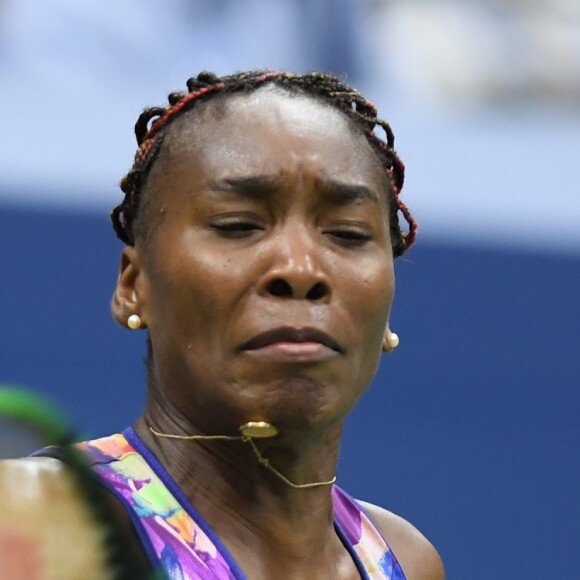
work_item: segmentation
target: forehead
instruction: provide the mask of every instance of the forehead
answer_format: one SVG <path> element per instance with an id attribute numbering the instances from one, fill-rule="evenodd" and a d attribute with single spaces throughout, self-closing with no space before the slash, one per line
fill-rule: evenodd
<path id="1" fill-rule="evenodd" d="M 224 95 L 199 105 L 176 119 L 170 128 L 164 144 L 159 165 L 164 176 L 174 173 L 194 173 L 197 179 L 210 180 L 256 174 L 274 174 L 292 170 L 309 172 L 321 179 L 330 178 L 350 183 L 369 186 L 378 191 L 386 191 L 388 181 L 377 155 L 355 123 L 339 110 L 311 96 L 291 93 L 270 85 L 248 94 Z M 154 165 L 151 178 L 156 173 Z"/>

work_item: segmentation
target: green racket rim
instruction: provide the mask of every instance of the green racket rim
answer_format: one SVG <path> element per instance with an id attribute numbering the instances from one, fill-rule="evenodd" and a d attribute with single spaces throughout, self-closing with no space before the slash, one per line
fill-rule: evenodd
<path id="1" fill-rule="evenodd" d="M 0 385 L 0 416 L 25 422 L 36 428 L 49 444 L 58 444 L 68 440 L 71 432 L 69 422 L 61 411 L 46 398 L 28 389 L 16 386 Z"/>

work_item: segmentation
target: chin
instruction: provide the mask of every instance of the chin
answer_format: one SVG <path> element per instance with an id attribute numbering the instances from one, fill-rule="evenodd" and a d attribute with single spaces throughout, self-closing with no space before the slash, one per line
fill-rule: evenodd
<path id="1" fill-rule="evenodd" d="M 278 381 L 273 385 L 269 385 L 267 389 L 261 391 L 255 408 L 255 415 L 247 420 L 262 420 L 272 423 L 282 430 L 290 429 L 295 430 L 311 429 L 329 421 L 337 413 L 333 411 L 341 408 L 341 402 L 337 400 L 338 389 L 328 384 L 322 385 L 318 382 L 311 379 L 302 377 Z"/>

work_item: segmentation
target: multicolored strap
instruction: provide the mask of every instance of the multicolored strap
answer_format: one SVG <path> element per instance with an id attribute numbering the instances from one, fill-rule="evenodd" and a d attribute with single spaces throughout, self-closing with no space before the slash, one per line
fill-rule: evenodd
<path id="1" fill-rule="evenodd" d="M 78 444 L 79 449 L 87 455 L 93 467 L 105 484 L 125 506 L 144 547 L 154 566 L 162 568 L 170 579 L 191 580 L 246 580 L 245 575 L 220 539 L 187 499 L 171 477 L 131 428 L 122 433 Z M 335 525 L 337 532 L 359 568 L 362 578 L 372 580 L 406 580 L 392 552 L 368 516 L 352 498 L 335 485 L 332 490 L 335 515 Z"/>

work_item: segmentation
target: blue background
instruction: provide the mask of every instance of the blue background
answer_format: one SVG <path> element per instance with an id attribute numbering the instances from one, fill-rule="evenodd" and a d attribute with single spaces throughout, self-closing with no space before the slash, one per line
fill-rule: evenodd
<path id="1" fill-rule="evenodd" d="M 449 579 L 520 578 L 577 578 L 577 541 L 580 536 L 579 395 L 580 357 L 578 350 L 580 258 L 437 243 L 426 240 L 397 263 L 397 292 L 391 325 L 401 336 L 401 347 L 384 358 L 376 380 L 349 420 L 341 455 L 339 483 L 356 496 L 382 505 L 409 519 L 430 538 L 443 555 Z M 58 211 L 34 211 L 5 207 L 0 210 L 0 375 L 4 381 L 22 384 L 51 395 L 74 419 L 79 428 L 94 437 L 121 429 L 138 417 L 145 398 L 144 335 L 119 328 L 110 315 L 109 306 L 121 245 L 115 238 L 106 216 Z"/>

